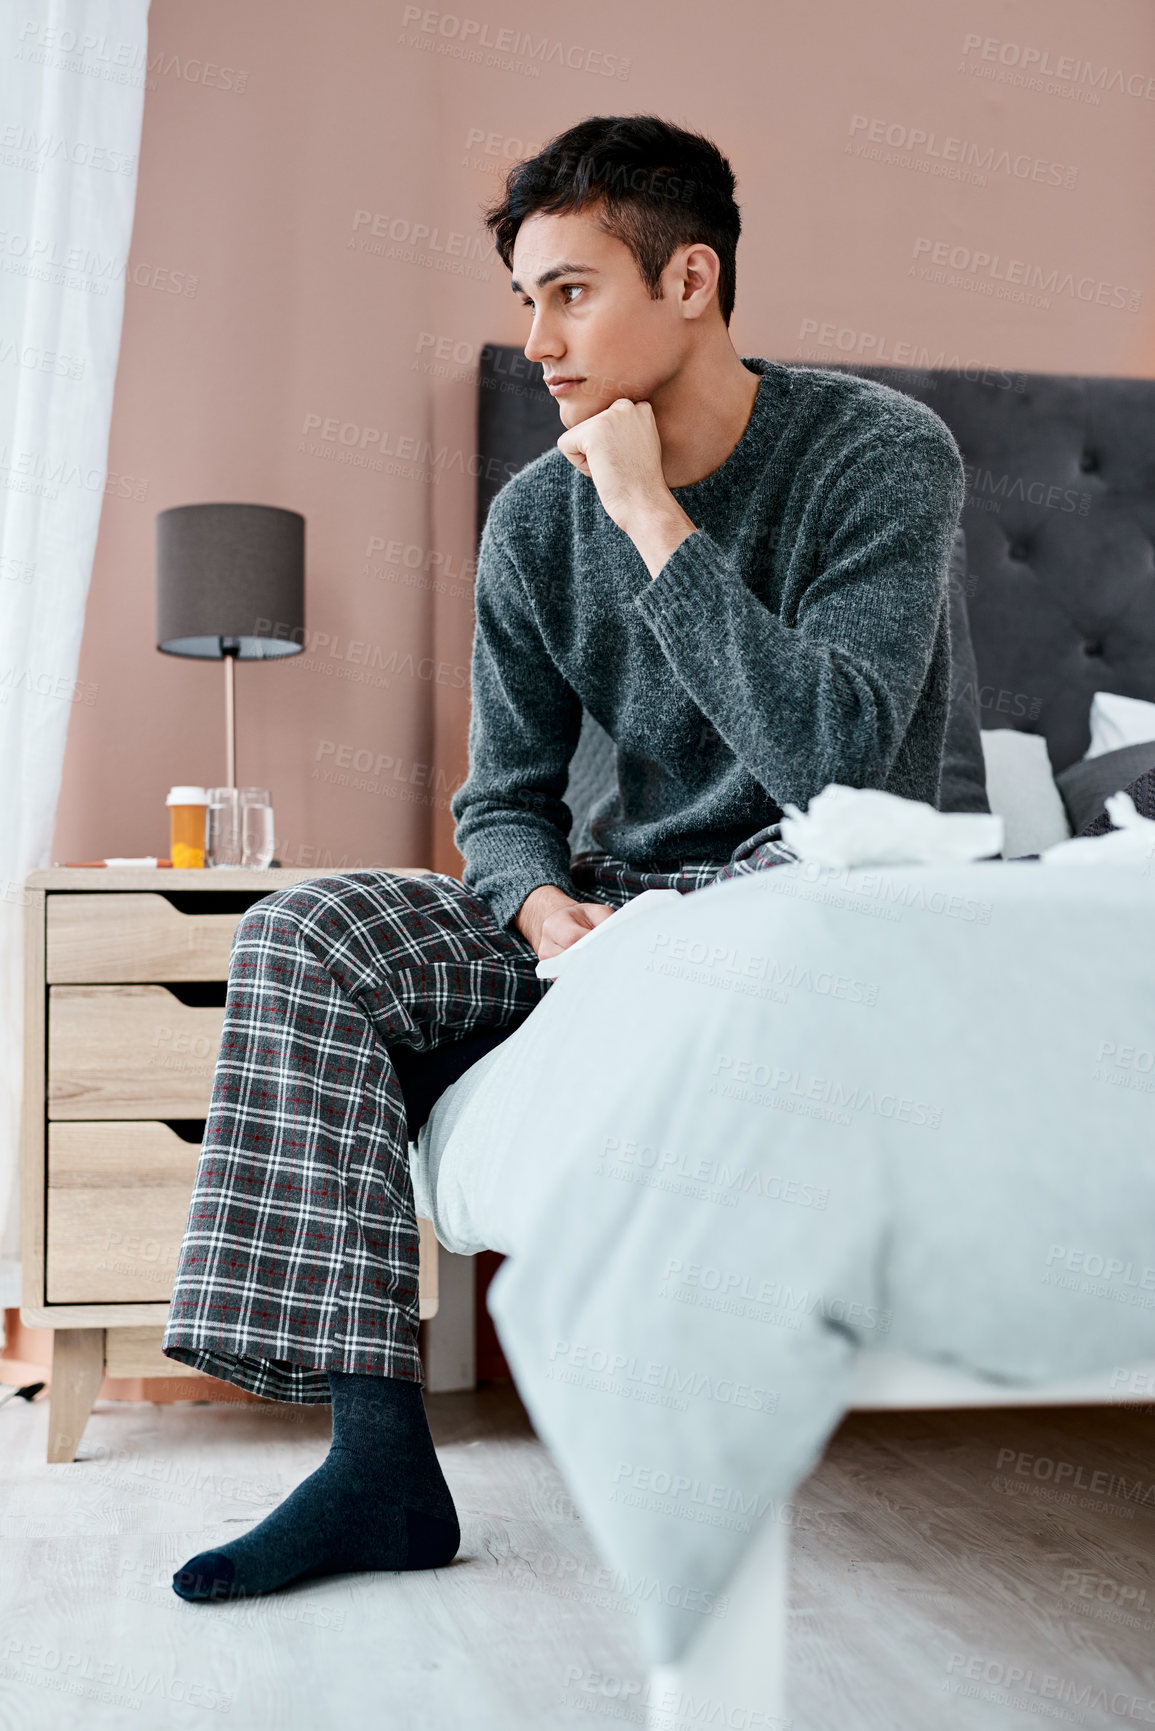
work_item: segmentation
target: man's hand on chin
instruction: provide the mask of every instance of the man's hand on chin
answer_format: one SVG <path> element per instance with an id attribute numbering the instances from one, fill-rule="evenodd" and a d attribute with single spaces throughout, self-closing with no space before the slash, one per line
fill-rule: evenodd
<path id="1" fill-rule="evenodd" d="M 676 547 L 693 532 L 696 527 L 675 499 L 664 479 L 660 438 L 651 404 L 622 398 L 562 434 L 557 446 L 581 473 L 592 479 L 607 515 L 634 542 L 652 578 L 656 577 Z"/>

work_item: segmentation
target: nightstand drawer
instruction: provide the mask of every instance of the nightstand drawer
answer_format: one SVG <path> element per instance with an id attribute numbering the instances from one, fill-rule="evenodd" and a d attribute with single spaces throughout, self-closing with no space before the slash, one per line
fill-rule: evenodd
<path id="1" fill-rule="evenodd" d="M 224 1005 L 187 1005 L 161 985 L 123 986 L 54 986 L 49 990 L 47 1111 L 49 1119 L 127 1119 L 202 1118 L 207 1115 L 224 1014 Z"/>
<path id="2" fill-rule="evenodd" d="M 112 894 L 53 894 L 46 899 L 46 978 L 48 982 L 106 983 L 227 979 L 232 939 L 241 913 L 183 913 L 160 893 L 116 893 Z"/>
<path id="3" fill-rule="evenodd" d="M 48 1130 L 48 1213 L 47 1302 L 167 1301 L 171 1294 L 201 1143 L 184 1140 L 165 1123 L 130 1121 L 53 1123 Z"/>

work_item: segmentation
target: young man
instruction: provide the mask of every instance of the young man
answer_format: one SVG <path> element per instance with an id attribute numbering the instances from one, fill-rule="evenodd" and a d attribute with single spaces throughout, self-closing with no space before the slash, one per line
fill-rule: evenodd
<path id="1" fill-rule="evenodd" d="M 417 1055 L 448 1048 L 463 1068 L 527 1016 L 547 988 L 533 970 L 647 886 L 693 891 L 791 857 L 777 838 L 782 802 L 805 803 L 831 781 L 936 801 L 950 686 L 945 573 L 963 492 L 962 462 L 948 429 L 923 405 L 861 379 L 737 356 L 729 337 L 740 223 L 731 168 L 712 143 L 651 116 L 587 119 L 512 171 L 488 222 L 530 325 L 525 354 L 541 364 L 565 426 L 556 448 L 514 476 L 492 503 L 477 575 L 469 775 L 452 800 L 465 875 L 402 879 L 364 871 L 309 881 L 265 898 L 240 920 L 234 942 L 222 1041 L 163 1349 L 172 1357 L 275 1399 L 333 1403 L 333 1445 L 323 1465 L 251 1532 L 189 1560 L 173 1587 L 193 1600 L 266 1592 L 307 1574 L 439 1566 L 456 1554 L 460 1528 L 425 1422 L 417 1344 L 417 1237 L 407 1155 Z M 571 859 L 564 788 L 585 707 L 616 742 L 617 786 L 591 817 L 594 848 Z"/>

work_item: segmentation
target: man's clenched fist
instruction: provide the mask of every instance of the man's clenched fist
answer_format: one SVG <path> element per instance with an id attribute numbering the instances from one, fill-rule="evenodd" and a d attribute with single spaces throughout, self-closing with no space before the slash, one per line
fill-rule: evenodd
<path id="1" fill-rule="evenodd" d="M 557 446 L 581 473 L 592 478 L 604 509 L 618 527 L 628 533 L 629 518 L 671 496 L 663 476 L 661 443 L 653 410 L 648 401 L 636 402 L 624 397 L 616 399 L 610 406 L 563 433 Z"/>
<path id="2" fill-rule="evenodd" d="M 663 476 L 661 441 L 651 404 L 620 397 L 604 410 L 569 429 L 558 439 L 558 447 L 580 472 L 592 479 L 607 515 L 633 541 L 651 576 L 656 577 L 676 548 L 693 532 L 696 526 L 675 499 Z"/>
<path id="3" fill-rule="evenodd" d="M 616 910 L 606 904 L 575 901 L 557 885 L 542 885 L 529 894 L 515 917 L 514 924 L 535 950 L 540 960 L 560 954 Z"/>

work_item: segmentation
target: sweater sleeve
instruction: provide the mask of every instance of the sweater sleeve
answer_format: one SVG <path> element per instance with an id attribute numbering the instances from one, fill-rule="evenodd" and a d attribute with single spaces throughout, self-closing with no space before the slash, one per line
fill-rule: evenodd
<path id="1" fill-rule="evenodd" d="M 949 433 L 919 427 L 901 434 L 872 432 L 857 442 L 807 514 L 810 574 L 787 624 L 754 595 L 717 541 L 700 528 L 688 536 L 634 601 L 679 680 L 743 765 L 777 803 L 805 803 L 831 781 L 855 787 L 882 787 L 901 746 L 927 675 L 943 608 L 951 540 L 964 497 L 962 460 Z"/>
<path id="2" fill-rule="evenodd" d="M 551 660 L 516 566 L 494 528 L 492 510 L 483 532 L 475 589 L 476 613 L 472 658 L 472 705 L 468 739 L 469 765 L 467 778 L 451 797 L 450 808 L 456 823 L 454 842 L 465 858 L 463 885 L 487 901 L 501 926 L 508 926 L 528 894 L 539 885 L 553 883 L 580 900 L 571 878 L 568 834 L 573 818 L 562 798 L 581 727 L 582 703 Z"/>

